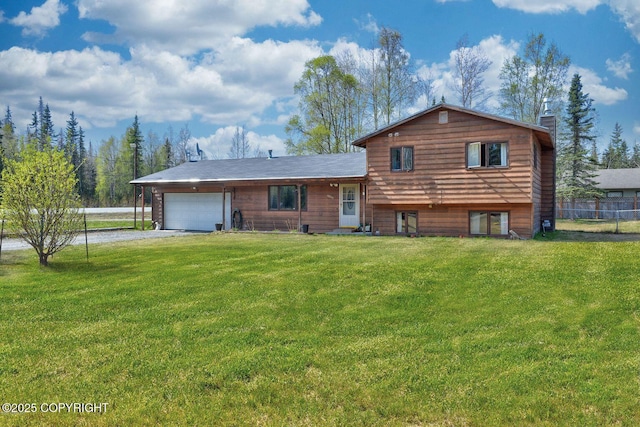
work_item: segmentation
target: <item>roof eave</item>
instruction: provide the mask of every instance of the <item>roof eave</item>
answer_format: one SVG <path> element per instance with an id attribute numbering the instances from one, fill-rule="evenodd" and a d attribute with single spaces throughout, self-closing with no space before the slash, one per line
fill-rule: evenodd
<path id="1" fill-rule="evenodd" d="M 366 179 L 366 174 L 363 175 L 326 176 L 325 176 L 273 177 L 263 177 L 230 178 L 198 179 L 166 180 L 133 180 L 128 183 L 132 185 L 142 185 L 195 184 L 222 184 L 230 182 L 241 182 L 262 181 L 266 182 L 271 181 L 290 181 L 294 180 L 298 181 L 327 180 L 348 180 Z"/>

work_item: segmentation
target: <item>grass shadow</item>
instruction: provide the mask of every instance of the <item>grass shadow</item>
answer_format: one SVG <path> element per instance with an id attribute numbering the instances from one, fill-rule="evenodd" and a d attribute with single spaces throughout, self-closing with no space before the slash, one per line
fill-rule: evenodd
<path id="1" fill-rule="evenodd" d="M 561 242 L 619 242 L 640 241 L 640 233 L 619 233 L 599 232 L 577 231 L 572 231 L 558 230 L 551 232 L 547 232 L 545 236 L 540 233 L 535 237 L 535 241 Z"/>

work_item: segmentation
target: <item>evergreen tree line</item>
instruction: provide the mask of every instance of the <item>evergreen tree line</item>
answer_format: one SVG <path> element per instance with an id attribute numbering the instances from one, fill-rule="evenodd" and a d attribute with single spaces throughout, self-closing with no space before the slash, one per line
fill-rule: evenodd
<path id="1" fill-rule="evenodd" d="M 61 151 L 73 166 L 77 181 L 77 192 L 84 206 L 120 206 L 133 204 L 133 187 L 128 183 L 135 177 L 139 177 L 166 169 L 188 161 L 191 134 L 186 124 L 176 135 L 170 126 L 162 139 L 151 130 L 145 139 L 140 129 L 140 124 L 137 116 L 121 138 L 112 137 L 102 142 L 96 150 L 91 142 L 86 142 L 83 129 L 78 123 L 75 113 L 71 112 L 64 128 L 56 132 L 49 106 L 40 98 L 38 108 L 34 111 L 31 122 L 24 133 L 20 134 L 14 124 L 10 107 L 6 108 L 4 119 L 0 121 L 0 173 L 6 160 L 21 160 L 21 153 L 29 146 L 41 151 L 50 148 Z M 145 196 L 149 200 L 150 194 L 148 190 Z M 193 150 L 194 157 L 197 150 Z"/>
<path id="2" fill-rule="evenodd" d="M 622 138 L 623 128 L 619 123 L 616 123 L 610 138 L 609 144 L 597 161 L 601 169 L 640 168 L 640 146 L 636 140 L 633 147 L 629 147 L 628 142 Z"/>

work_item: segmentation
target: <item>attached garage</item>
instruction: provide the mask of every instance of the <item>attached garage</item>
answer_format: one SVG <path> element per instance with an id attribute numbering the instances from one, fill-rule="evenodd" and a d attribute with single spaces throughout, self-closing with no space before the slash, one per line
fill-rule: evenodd
<path id="1" fill-rule="evenodd" d="M 164 229 L 175 230 L 215 231 L 215 224 L 223 222 L 223 213 L 222 209 L 223 199 L 222 193 L 164 193 Z M 231 197 L 230 193 L 226 193 L 225 202 L 225 229 L 228 229 L 231 221 Z"/>

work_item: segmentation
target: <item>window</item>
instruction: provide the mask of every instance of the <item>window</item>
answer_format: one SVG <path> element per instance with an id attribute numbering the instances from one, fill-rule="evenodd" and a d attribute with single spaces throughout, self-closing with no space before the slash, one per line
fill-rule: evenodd
<path id="1" fill-rule="evenodd" d="M 297 186 L 293 185 L 285 185 L 281 186 L 269 186 L 269 210 L 297 210 L 297 200 L 298 202 Z M 307 191 L 306 186 L 300 186 L 301 204 L 301 210 L 306 210 L 307 204 Z"/>
<path id="2" fill-rule="evenodd" d="M 447 124 L 448 122 L 448 111 L 441 111 L 439 114 L 439 124 Z"/>
<path id="3" fill-rule="evenodd" d="M 396 212 L 396 232 L 399 233 L 413 234 L 417 233 L 417 212 Z"/>
<path id="4" fill-rule="evenodd" d="M 509 212 L 469 212 L 470 230 L 470 235 L 507 235 L 509 226 Z"/>
<path id="5" fill-rule="evenodd" d="M 391 171 L 409 171 L 413 170 L 413 147 L 392 147 L 391 150 Z"/>
<path id="6" fill-rule="evenodd" d="M 477 142 L 467 144 L 467 168 L 488 167 L 505 167 L 508 165 L 507 156 L 507 143 L 488 143 Z"/>
<path id="7" fill-rule="evenodd" d="M 608 191 L 606 195 L 608 199 L 609 198 L 619 198 L 623 197 L 623 192 L 621 191 Z"/>

